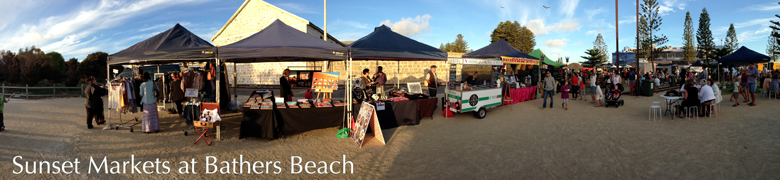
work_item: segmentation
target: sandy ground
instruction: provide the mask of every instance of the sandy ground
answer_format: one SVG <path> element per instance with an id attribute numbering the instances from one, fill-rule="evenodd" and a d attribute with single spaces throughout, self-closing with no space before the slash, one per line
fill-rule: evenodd
<path id="1" fill-rule="evenodd" d="M 444 119 L 438 109 L 433 119 L 423 119 L 420 125 L 402 127 L 383 131 L 390 139 L 385 146 L 374 140 L 359 149 L 351 139 L 339 139 L 335 137 L 337 128 L 319 129 L 274 140 L 254 139 L 237 139 L 241 113 L 227 114 L 223 116 L 226 127 L 222 136 L 224 140 L 209 146 L 203 144 L 191 145 L 197 136 L 184 136 L 181 130 L 186 129 L 182 120 L 161 112 L 161 133 L 145 134 L 138 131 L 116 130 L 85 129 L 83 98 L 32 100 L 14 100 L 5 107 L 6 131 L 0 133 L 0 179 L 182 179 L 204 179 L 208 178 L 237 179 L 271 178 L 276 179 L 519 179 L 780 179 L 780 120 L 779 101 L 760 98 L 756 107 L 745 106 L 731 107 L 726 100 L 718 117 L 689 120 L 664 118 L 656 121 L 648 120 L 648 108 L 653 101 L 663 101 L 656 93 L 656 97 L 625 97 L 626 106 L 618 108 L 595 108 L 587 101 L 571 101 L 569 111 L 564 111 L 557 103 L 554 109 L 540 109 L 541 100 L 526 101 L 509 107 L 488 110 L 487 118 L 479 120 L 468 114 L 457 114 L 454 118 Z M 136 160 L 151 161 L 170 161 L 171 174 L 165 175 L 129 174 L 86 174 L 89 156 L 100 160 L 105 156 L 111 161 L 129 161 L 132 154 Z M 280 161 L 281 173 L 256 175 L 205 174 L 206 156 L 215 156 L 221 161 L 231 161 L 241 155 L 248 161 Z M 79 158 L 82 163 L 80 168 L 81 174 L 58 174 L 16 175 L 11 172 L 20 170 L 12 162 L 13 156 L 20 156 L 29 161 L 64 161 Z M 354 163 L 354 174 L 291 174 L 291 156 L 299 156 L 305 161 L 341 161 L 342 155 Z M 179 161 L 189 161 L 193 158 L 199 162 L 195 167 L 198 175 L 178 174 Z M 122 116 L 125 120 L 140 114 Z"/>

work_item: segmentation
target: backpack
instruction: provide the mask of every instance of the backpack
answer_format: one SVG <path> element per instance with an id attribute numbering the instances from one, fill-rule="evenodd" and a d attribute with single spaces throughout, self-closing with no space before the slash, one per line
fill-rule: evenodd
<path id="1" fill-rule="evenodd" d="M 665 94 L 665 96 L 681 96 L 683 95 L 679 92 L 675 90 L 669 90 L 671 91 L 667 91 Z"/>

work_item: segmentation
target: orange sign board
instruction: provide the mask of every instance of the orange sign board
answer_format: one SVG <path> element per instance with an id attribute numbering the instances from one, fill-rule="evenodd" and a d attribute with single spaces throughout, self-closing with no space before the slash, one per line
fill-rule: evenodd
<path id="1" fill-rule="evenodd" d="M 314 72 L 313 75 L 312 84 L 311 89 L 314 89 L 315 92 L 333 92 L 333 91 L 338 89 L 338 79 L 339 73 L 337 72 Z"/>

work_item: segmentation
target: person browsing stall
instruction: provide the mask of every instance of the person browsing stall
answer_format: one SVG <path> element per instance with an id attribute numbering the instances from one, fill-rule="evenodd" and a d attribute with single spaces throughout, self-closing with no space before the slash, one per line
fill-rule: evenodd
<path id="1" fill-rule="evenodd" d="M 293 94 L 291 88 L 292 86 L 290 82 L 289 76 L 292 70 L 286 69 L 284 70 L 283 71 L 283 75 L 284 76 L 280 77 L 280 94 L 284 99 L 285 102 L 292 101 L 292 98 Z"/>
<path id="2" fill-rule="evenodd" d="M 93 75 L 86 79 L 90 84 L 85 88 L 85 96 L 86 98 L 85 103 L 87 114 L 86 122 L 88 130 L 93 128 L 93 118 L 98 125 L 105 123 L 105 120 L 103 112 L 103 101 L 102 96 L 107 95 L 107 90 L 101 86 L 97 86 L 96 78 Z"/>
<path id="3" fill-rule="evenodd" d="M 158 90 L 148 73 L 144 73 L 142 77 L 143 82 L 140 86 L 140 90 L 141 104 L 143 105 L 142 128 L 142 132 L 146 133 L 155 132 L 159 132 L 159 119 L 156 102 L 157 102 L 157 97 L 153 94 Z"/>
<path id="4" fill-rule="evenodd" d="M 425 80 L 428 85 L 428 90 L 430 98 L 431 97 L 436 97 L 438 85 L 438 80 L 436 74 L 436 72 L 437 66 L 433 65 L 430 68 L 430 72 L 429 70 L 427 74 L 426 72 Z"/>
<path id="5" fill-rule="evenodd" d="M 367 90 L 371 85 L 375 85 L 377 83 L 373 81 L 372 78 L 369 77 L 369 69 L 364 69 L 362 72 L 361 80 L 360 84 L 362 89 Z"/>
<path id="6" fill-rule="evenodd" d="M 171 93 L 171 98 L 172 102 L 176 105 L 177 111 L 179 118 L 181 118 L 183 114 L 183 104 L 182 104 L 186 99 L 184 95 L 184 92 L 181 87 L 181 83 L 182 79 L 180 74 L 178 73 L 174 73 L 173 75 L 172 73 L 173 79 L 173 80 L 170 84 L 171 90 L 170 95 Z"/>
<path id="7" fill-rule="evenodd" d="M 387 81 L 387 77 L 385 73 L 383 72 L 383 68 L 382 66 L 378 66 L 377 68 L 377 72 L 373 75 L 373 81 L 376 82 L 376 92 L 379 96 L 380 98 L 384 99 L 384 85 L 385 85 Z"/>

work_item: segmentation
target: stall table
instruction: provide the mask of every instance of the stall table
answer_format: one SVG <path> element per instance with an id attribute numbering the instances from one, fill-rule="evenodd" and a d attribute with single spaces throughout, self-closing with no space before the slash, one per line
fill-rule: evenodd
<path id="1" fill-rule="evenodd" d="M 386 129 L 395 128 L 404 125 L 418 125 L 421 119 L 418 114 L 419 101 L 415 100 L 406 100 L 408 101 L 389 102 L 385 102 L 385 110 L 377 110 L 377 114 L 378 120 L 382 129 Z M 360 111 L 360 106 L 353 106 L 353 116 L 357 116 Z M 376 107 L 376 103 L 372 103 L 370 104 Z"/>
<path id="2" fill-rule="evenodd" d="M 243 120 L 241 124 L 240 134 L 239 138 L 252 137 L 256 137 L 270 139 L 277 139 L 282 132 L 303 132 L 318 129 L 342 126 L 344 107 L 343 107 L 297 108 L 275 108 L 270 110 L 243 108 Z"/>
<path id="3" fill-rule="evenodd" d="M 513 101 L 511 102 L 506 101 L 502 104 L 507 105 L 508 105 L 526 101 L 531 100 L 532 100 L 536 92 L 537 86 L 534 86 L 530 87 L 522 88 L 510 89 L 510 90 L 509 94 Z"/>

